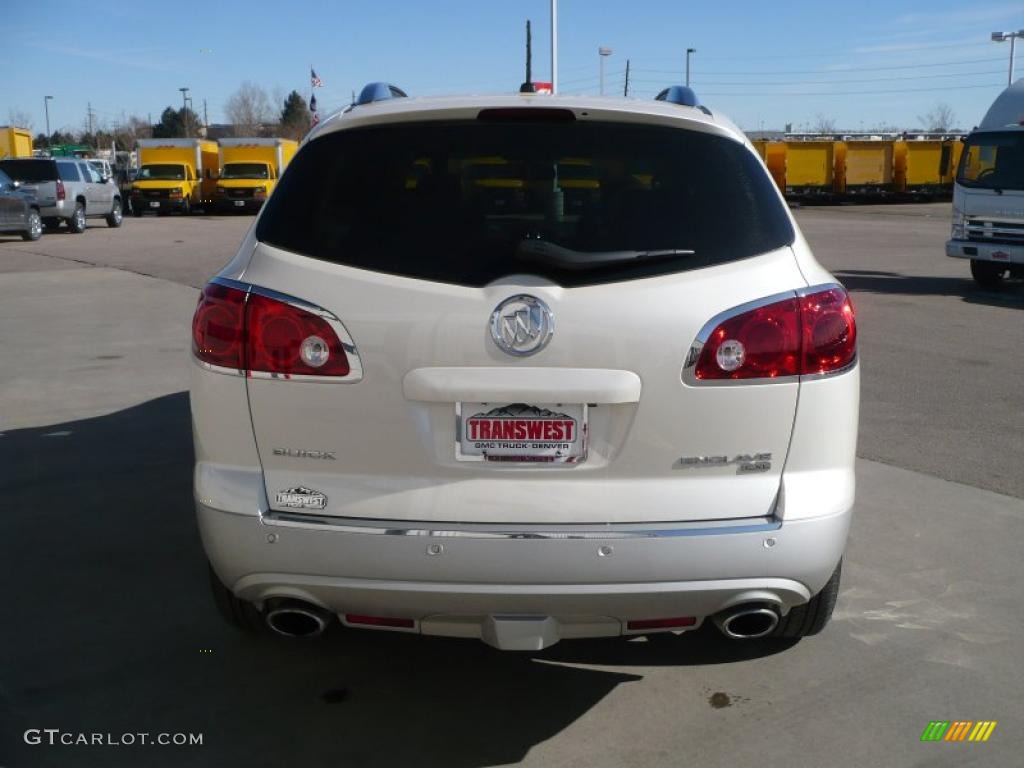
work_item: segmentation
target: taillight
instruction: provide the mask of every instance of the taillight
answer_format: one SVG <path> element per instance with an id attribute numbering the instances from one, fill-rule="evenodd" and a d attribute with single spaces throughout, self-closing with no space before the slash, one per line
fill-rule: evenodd
<path id="1" fill-rule="evenodd" d="M 211 282 L 202 291 L 193 319 L 193 354 L 203 362 L 220 367 L 251 373 L 265 373 L 287 377 L 299 375 L 308 376 L 343 377 L 350 375 L 350 363 L 341 339 L 325 317 L 287 301 Z"/>
<path id="2" fill-rule="evenodd" d="M 840 370 L 852 363 L 856 355 L 856 327 L 854 311 L 846 291 L 841 286 L 831 286 L 795 297 L 783 299 L 744 311 L 722 320 L 711 330 L 698 353 L 692 376 L 699 381 L 769 379 L 797 375 L 822 374 Z"/>
<path id="3" fill-rule="evenodd" d="M 192 352 L 199 360 L 217 366 L 239 370 L 245 369 L 244 350 L 244 314 L 246 293 L 241 290 L 211 283 L 204 288 L 194 314 L 192 328 Z"/>
<path id="4" fill-rule="evenodd" d="M 336 333 L 324 318 L 290 304 L 256 294 L 250 294 L 246 314 L 246 332 L 248 344 L 248 370 L 290 375 L 345 376 L 349 374 L 350 368 L 346 354 Z"/>
<path id="5" fill-rule="evenodd" d="M 62 180 L 56 180 L 56 199 L 61 201 L 66 199 L 66 190 Z"/>

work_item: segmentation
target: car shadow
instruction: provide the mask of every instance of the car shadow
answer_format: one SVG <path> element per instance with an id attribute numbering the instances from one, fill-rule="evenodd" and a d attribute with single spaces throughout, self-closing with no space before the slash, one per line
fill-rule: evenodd
<path id="1" fill-rule="evenodd" d="M 792 644 L 726 643 L 708 626 L 690 636 L 565 642 L 538 654 L 501 653 L 478 642 L 335 628 L 320 640 L 300 641 L 245 636 L 222 623 L 209 598 L 205 563 L 192 510 L 191 475 L 193 458 L 187 394 L 182 391 L 104 416 L 0 434 L 0 493 L 3 499 L 7 585 L 0 631 L 0 764 L 44 766 L 319 765 L 475 767 L 516 762 L 587 713 L 615 689 L 643 679 L 628 667 L 721 664 L 782 652 Z M 133 734 L 202 734 L 202 746 L 139 746 L 74 746 L 25 744 L 25 730 L 49 728 L 72 733 Z M 577 665 L 624 666 L 626 671 Z"/>
<path id="2" fill-rule="evenodd" d="M 917 276 L 885 271 L 846 269 L 839 269 L 832 272 L 849 290 L 883 294 L 896 294 L 920 296 L 945 296 L 958 297 L 968 303 L 1013 308 L 1024 308 L 1024 281 L 1017 279 L 1007 279 L 1001 291 L 987 291 L 979 288 L 967 274 L 964 278 L 933 276 Z"/>

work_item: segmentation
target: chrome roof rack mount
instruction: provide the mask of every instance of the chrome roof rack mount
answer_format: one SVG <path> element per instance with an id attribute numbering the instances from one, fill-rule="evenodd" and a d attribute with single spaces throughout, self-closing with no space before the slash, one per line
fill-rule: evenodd
<path id="1" fill-rule="evenodd" d="M 388 83 L 382 82 L 373 82 L 368 84 L 362 89 L 356 102 L 357 105 L 363 105 L 395 98 L 404 98 L 408 96 L 404 91 L 397 87 Z"/>
<path id="2" fill-rule="evenodd" d="M 699 109 L 710 116 L 711 114 L 710 110 L 700 104 L 695 92 L 690 87 L 681 85 L 673 85 L 662 90 L 654 99 L 658 100 Z"/>

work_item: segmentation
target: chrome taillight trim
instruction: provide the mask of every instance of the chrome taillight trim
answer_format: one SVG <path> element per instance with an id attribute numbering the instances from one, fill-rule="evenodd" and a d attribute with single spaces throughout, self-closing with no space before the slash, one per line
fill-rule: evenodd
<path id="1" fill-rule="evenodd" d="M 328 323 L 339 338 L 349 363 L 349 374 L 345 376 L 322 376 L 303 374 L 290 375 L 260 371 L 239 370 L 210 364 L 193 357 L 194 362 L 205 370 L 227 375 L 246 376 L 254 379 L 314 383 L 336 383 L 351 384 L 363 379 L 364 371 L 360 355 L 352 337 L 343 323 L 335 314 L 311 302 L 271 289 L 245 282 L 219 276 L 213 278 L 208 282 L 244 292 L 247 300 L 250 293 L 281 302 L 318 316 Z"/>
<path id="2" fill-rule="evenodd" d="M 856 353 L 850 363 L 840 369 L 823 373 L 760 378 L 734 379 L 698 379 L 695 375 L 695 367 L 705 344 L 716 327 L 722 323 L 744 313 L 772 304 L 789 299 L 799 298 L 832 289 L 839 289 L 848 294 L 844 286 L 837 282 L 829 282 L 778 293 L 741 304 L 716 314 L 701 328 L 689 349 L 682 369 L 681 378 L 684 384 L 696 387 L 719 386 L 760 386 L 773 384 L 796 383 L 802 380 L 812 380 L 836 376 L 847 372 L 857 365 L 858 357 Z"/>

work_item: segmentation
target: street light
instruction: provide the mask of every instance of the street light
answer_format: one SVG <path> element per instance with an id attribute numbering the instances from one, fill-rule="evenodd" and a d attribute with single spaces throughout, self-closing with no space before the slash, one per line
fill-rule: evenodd
<path id="1" fill-rule="evenodd" d="M 183 106 L 182 115 L 185 137 L 188 137 L 188 123 L 187 100 L 187 94 L 190 88 L 186 87 L 182 87 L 177 90 L 182 91 L 183 101 Z"/>
<path id="2" fill-rule="evenodd" d="M 600 95 L 604 96 L 605 90 L 605 60 L 608 56 L 612 55 L 613 51 L 610 47 L 600 46 L 598 49 L 600 65 Z"/>
<path id="3" fill-rule="evenodd" d="M 690 85 L 690 62 L 692 54 L 696 53 L 696 48 L 686 48 L 686 65 L 685 84 L 688 88 Z"/>
<path id="4" fill-rule="evenodd" d="M 1010 53 L 1009 68 L 1008 85 L 1012 85 L 1013 81 L 1014 59 L 1014 55 L 1015 39 L 1024 37 L 1024 30 L 1020 30 L 1015 32 L 993 32 L 990 39 L 995 42 L 1001 42 L 1010 41 Z"/>
<path id="5" fill-rule="evenodd" d="M 54 98 L 50 95 L 44 95 L 44 109 L 46 117 L 46 134 L 47 148 L 50 144 L 50 127 L 48 109 L 48 101 Z"/>
<path id="6" fill-rule="evenodd" d="M 551 95 L 556 94 L 558 89 L 557 62 L 557 0 L 551 0 L 550 4 L 551 34 Z"/>

